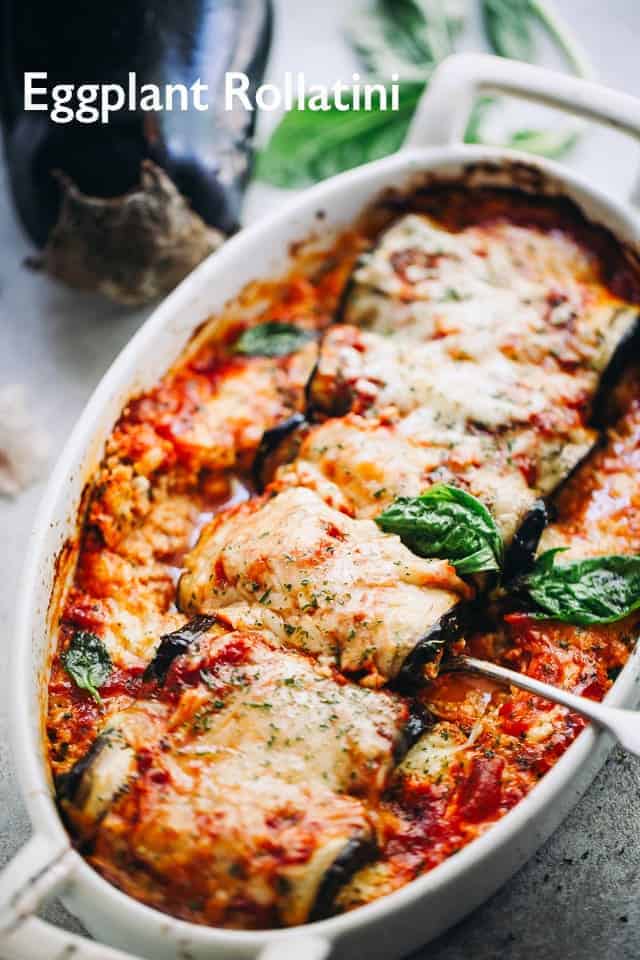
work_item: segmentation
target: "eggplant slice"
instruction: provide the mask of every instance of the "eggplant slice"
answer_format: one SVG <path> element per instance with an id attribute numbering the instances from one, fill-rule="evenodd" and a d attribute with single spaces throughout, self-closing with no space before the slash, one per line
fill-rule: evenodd
<path id="1" fill-rule="evenodd" d="M 550 519 L 550 510 L 543 499 L 535 501 L 523 520 L 506 552 L 503 574 L 504 581 L 509 582 L 514 578 L 522 575 L 530 570 L 534 563 L 539 542 Z"/>
<path id="2" fill-rule="evenodd" d="M 370 836 L 353 836 L 345 845 L 326 872 L 316 895 L 313 908 L 308 917 L 309 923 L 328 918 L 336 912 L 336 897 L 340 891 L 363 866 L 372 861 L 378 851 L 377 845 Z"/>
<path id="3" fill-rule="evenodd" d="M 601 375 L 597 393 L 594 399 L 591 420 L 592 424 L 601 429 L 611 425 L 617 416 L 617 411 L 611 409 L 611 398 L 625 371 L 640 358 L 640 312 L 637 307 L 629 305 L 614 312 L 606 349 L 607 362 Z"/>
<path id="4" fill-rule="evenodd" d="M 69 772 L 58 777 L 56 781 L 56 790 L 59 801 L 66 806 L 71 806 L 88 818 L 94 826 L 106 812 L 127 781 L 134 768 L 135 754 L 122 735 L 112 729 L 108 729 L 97 737 L 83 758 L 77 761 Z"/>
<path id="5" fill-rule="evenodd" d="M 394 758 L 397 764 L 401 763 L 408 752 L 431 727 L 436 719 L 427 708 L 417 700 L 411 700 L 408 718 L 394 749 Z"/>
<path id="6" fill-rule="evenodd" d="M 434 678 L 437 674 L 439 666 L 449 644 L 463 635 L 472 626 L 474 609 L 474 604 L 458 604 L 442 617 L 417 643 L 404 662 L 397 678 L 397 684 L 403 688 L 414 689 L 424 683 L 425 678 Z"/>
<path id="7" fill-rule="evenodd" d="M 92 841 L 102 821 L 137 774 L 136 748 L 147 736 L 153 739 L 156 731 L 153 715 L 155 707 L 144 704 L 141 710 L 137 706 L 128 711 L 124 711 L 111 717 L 105 729 L 98 736 L 84 757 L 77 761 L 69 772 L 57 778 L 56 783 L 57 796 L 64 816 L 78 840 L 83 843 Z"/>

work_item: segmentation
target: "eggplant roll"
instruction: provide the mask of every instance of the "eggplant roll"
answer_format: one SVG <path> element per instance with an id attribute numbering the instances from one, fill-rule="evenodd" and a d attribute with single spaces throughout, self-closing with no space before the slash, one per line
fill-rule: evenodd
<path id="1" fill-rule="evenodd" d="M 201 632 L 201 622 L 191 649 L 173 659 L 156 698 L 115 715 L 88 755 L 58 786 L 64 810 L 81 837 L 91 837 L 91 860 L 114 882 L 162 908 L 164 896 L 187 919 L 198 903 L 210 923 L 249 926 L 271 923 L 295 924 L 328 911 L 334 892 L 375 848 L 375 829 L 369 806 L 377 803 L 392 774 L 399 745 L 416 736 L 415 717 L 401 698 L 337 680 L 308 657 L 283 649 L 269 632 Z"/>
<path id="2" fill-rule="evenodd" d="M 591 449 L 596 436 L 594 431 L 577 425 L 564 436 L 549 437 L 535 429 L 514 431 L 509 435 L 434 427 L 431 411 L 424 409 L 401 421 L 372 420 L 355 415 L 332 419 L 308 431 L 302 440 L 296 459 L 277 470 L 273 486 L 277 489 L 302 485 L 314 490 L 333 507 L 356 517 L 375 518 L 398 496 L 417 496 L 432 484 L 446 482 L 463 487 L 481 500 L 492 513 L 507 545 L 511 542 L 524 521 L 536 507 L 539 498 L 552 492 L 556 486 Z"/>
<path id="3" fill-rule="evenodd" d="M 448 826 L 459 814 L 456 792 L 460 783 L 464 783 L 472 741 L 457 724 L 438 720 L 418 741 L 395 771 L 390 790 L 390 798 L 403 797 L 408 809 L 414 804 L 416 813 L 423 807 L 429 810 L 431 804 L 439 810 L 441 819 Z M 357 870 L 336 894 L 336 906 L 337 910 L 347 910 L 371 902 L 403 885 L 416 869 L 415 865 L 427 844 L 435 850 L 445 845 L 443 836 L 436 832 L 430 837 L 427 825 L 418 818 L 417 823 L 397 815 L 402 809 L 391 802 L 389 806 L 396 818 L 395 829 L 401 840 L 396 839 L 397 847 L 405 854 L 394 857 L 390 850 L 383 850 L 378 857 Z M 452 838 L 460 839 L 460 827 L 457 823 L 451 830 Z M 409 840 L 412 830 L 415 834 L 414 845 Z M 467 817 L 463 816 L 460 821 L 466 826 Z"/>
<path id="4" fill-rule="evenodd" d="M 455 234 L 429 217 L 411 214 L 395 222 L 356 267 L 342 313 L 343 322 L 386 336 L 401 336 L 417 344 L 442 339 L 469 349 L 469 339 L 481 340 L 499 333 L 506 355 L 524 362 L 549 364 L 550 359 L 573 368 L 581 365 L 602 372 L 611 358 L 622 335 L 635 320 L 637 309 L 612 294 L 602 281 L 599 264 L 591 251 L 564 232 L 541 230 L 501 221 L 469 226 Z"/>
<path id="5" fill-rule="evenodd" d="M 454 416 L 488 429 L 519 421 L 526 414 L 549 421 L 559 403 L 579 408 L 587 420 L 601 379 L 610 365 L 619 366 L 618 348 L 638 327 L 638 308 L 615 295 L 602 281 L 600 264 L 590 251 L 565 233 L 538 230 L 500 221 L 466 228 L 455 234 L 427 217 L 410 214 L 393 224 L 355 270 L 342 314 L 347 327 L 335 328 L 327 334 L 312 393 L 316 404 L 329 412 L 348 409 L 375 414 L 392 407 L 404 415 L 425 404 L 442 410 L 442 418 Z"/>
<path id="6" fill-rule="evenodd" d="M 198 543 L 185 559 L 185 570 L 179 583 L 178 602 L 183 613 L 210 613 L 230 617 L 236 625 L 266 627 L 276 633 L 285 645 L 301 649 L 373 686 L 394 678 L 417 645 L 457 605 L 470 599 L 472 592 L 445 560 L 425 560 L 412 554 L 395 535 L 382 533 L 373 521 L 353 519 L 327 505 L 316 493 L 301 486 L 248 502 L 216 516 L 202 532 Z"/>

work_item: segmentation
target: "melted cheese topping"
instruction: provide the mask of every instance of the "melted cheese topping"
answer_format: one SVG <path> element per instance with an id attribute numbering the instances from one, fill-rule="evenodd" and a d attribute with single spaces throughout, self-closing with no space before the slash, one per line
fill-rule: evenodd
<path id="1" fill-rule="evenodd" d="M 215 518 L 203 532 L 195 549 L 187 556 L 179 592 L 180 608 L 190 613 L 223 611 L 228 605 L 243 602 L 253 607 L 253 623 L 257 616 L 287 644 L 318 655 L 349 673 L 365 671 L 371 683 L 380 683 L 396 675 L 409 653 L 436 622 L 470 591 L 446 561 L 421 559 L 410 552 L 396 536 L 383 534 L 372 521 L 352 519 L 335 510 L 306 488 L 291 488 L 262 502 L 251 502 Z"/>
<path id="2" fill-rule="evenodd" d="M 570 238 L 502 223 L 451 233 L 427 218 L 410 214 L 391 227 L 355 273 L 345 318 L 361 326 L 336 326 L 326 334 L 311 394 L 319 407 L 333 413 L 349 409 L 374 422 L 371 429 L 354 419 L 321 425 L 305 440 L 294 467 L 280 470 L 277 484 L 303 482 L 357 516 L 374 516 L 397 495 L 415 496 L 438 479 L 460 484 L 487 504 L 508 542 L 537 498 L 549 495 L 588 453 L 597 436 L 587 423 L 601 374 L 621 338 L 635 325 L 638 311 L 609 294 L 599 281 L 591 257 Z"/>
<path id="3" fill-rule="evenodd" d="M 354 274 L 354 283 L 345 313 L 346 321 L 385 336 L 401 334 L 416 343 L 445 339 L 451 350 L 474 351 L 474 344 L 498 344 L 500 349 L 514 359 L 527 364 L 556 363 L 603 370 L 624 331 L 633 321 L 638 310 L 610 295 L 601 285 L 597 264 L 592 255 L 563 232 L 542 232 L 504 222 L 469 227 L 458 233 L 451 233 L 428 217 L 410 214 L 392 226 Z"/>
<path id="4" fill-rule="evenodd" d="M 331 505 L 358 517 L 376 518 L 397 496 L 417 496 L 433 483 L 448 482 L 463 487 L 484 502 L 493 515 L 506 541 L 510 541 L 538 497 L 549 494 L 587 453 L 595 436 L 594 431 L 579 429 L 571 432 L 571 441 L 542 437 L 535 431 L 495 436 L 484 433 L 470 434 L 454 431 L 434 439 L 431 412 L 424 408 L 401 421 L 386 423 L 354 416 L 331 420 L 311 430 L 303 441 L 296 460 L 277 470 L 274 486 L 278 488 L 303 485 L 314 490 Z"/>
<path id="5" fill-rule="evenodd" d="M 234 632 L 201 639 L 198 652 L 181 657 L 172 664 L 165 687 L 169 704 L 140 703 L 111 719 L 105 745 L 84 775 L 81 818 L 103 816 L 96 829 L 94 861 L 109 873 L 126 864 L 120 883 L 127 888 L 144 864 L 163 880 L 163 888 L 203 902 L 210 922 L 249 922 L 276 912 L 277 922 L 298 923 L 306 920 L 330 866 L 350 842 L 373 838 L 372 822 L 359 796 L 376 803 L 388 781 L 400 730 L 408 715 L 402 700 L 334 680 L 306 658 L 281 649 L 272 635 Z M 147 715 L 154 714 L 157 729 L 151 733 Z"/>

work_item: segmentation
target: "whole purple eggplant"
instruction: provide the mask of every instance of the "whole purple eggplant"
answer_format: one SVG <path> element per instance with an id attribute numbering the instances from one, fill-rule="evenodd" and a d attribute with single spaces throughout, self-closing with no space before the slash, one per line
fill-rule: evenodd
<path id="1" fill-rule="evenodd" d="M 246 73 L 250 80 L 249 97 L 262 78 L 270 46 L 272 15 L 270 0 L 112 0 L 108 3 L 69 2 L 61 6 L 46 0 L 2 0 L 0 106 L 11 190 L 20 217 L 33 242 L 42 249 L 41 263 L 50 273 L 75 287 L 98 290 L 125 303 L 144 303 L 171 288 L 228 235 L 237 229 L 242 196 L 250 173 L 255 113 L 239 106 L 229 113 L 224 110 L 224 80 L 227 69 Z M 126 90 L 130 71 L 135 73 L 137 84 L 207 84 L 207 110 L 149 112 L 122 110 L 111 114 L 109 123 L 54 123 L 46 112 L 27 112 L 24 108 L 24 76 L 26 72 L 46 72 L 49 91 L 57 84 L 119 84 Z"/>

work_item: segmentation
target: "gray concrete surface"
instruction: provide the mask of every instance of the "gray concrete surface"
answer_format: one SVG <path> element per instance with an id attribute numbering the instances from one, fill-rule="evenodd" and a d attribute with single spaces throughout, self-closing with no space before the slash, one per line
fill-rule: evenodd
<path id="1" fill-rule="evenodd" d="M 503 890 L 459 925 L 415 956 L 424 960 L 582 960 L 636 960 L 640 955 L 640 764 L 616 752 L 570 819 Z M 101 374 L 147 313 L 128 313 L 89 296 L 72 295 L 21 265 L 30 248 L 15 221 L 0 168 L 0 383 L 23 381 L 30 387 L 34 410 L 50 434 L 55 455 Z M 6 692 L 14 599 L 29 526 L 43 486 L 34 487 L 15 501 L 0 501 L 0 865 L 8 860 L 30 834 L 28 821 L 16 784 L 7 742 Z M 335 0 L 313 5 L 294 0 L 281 0 L 272 69 L 274 79 L 282 69 L 304 69 L 312 82 L 350 74 L 354 66 L 340 37 L 347 2 Z M 640 3 L 636 0 L 558 0 L 557 4 L 590 53 L 602 80 L 640 96 L 637 47 L 640 39 Z M 640 166 L 638 148 L 620 135 L 590 129 L 569 163 L 621 198 L 629 194 Z M 277 192 L 260 187 L 253 189 L 246 207 L 249 221 L 280 200 Z M 42 911 L 51 921 L 73 927 L 74 920 L 55 902 Z M 521 106 L 518 120 L 530 117 Z"/>

